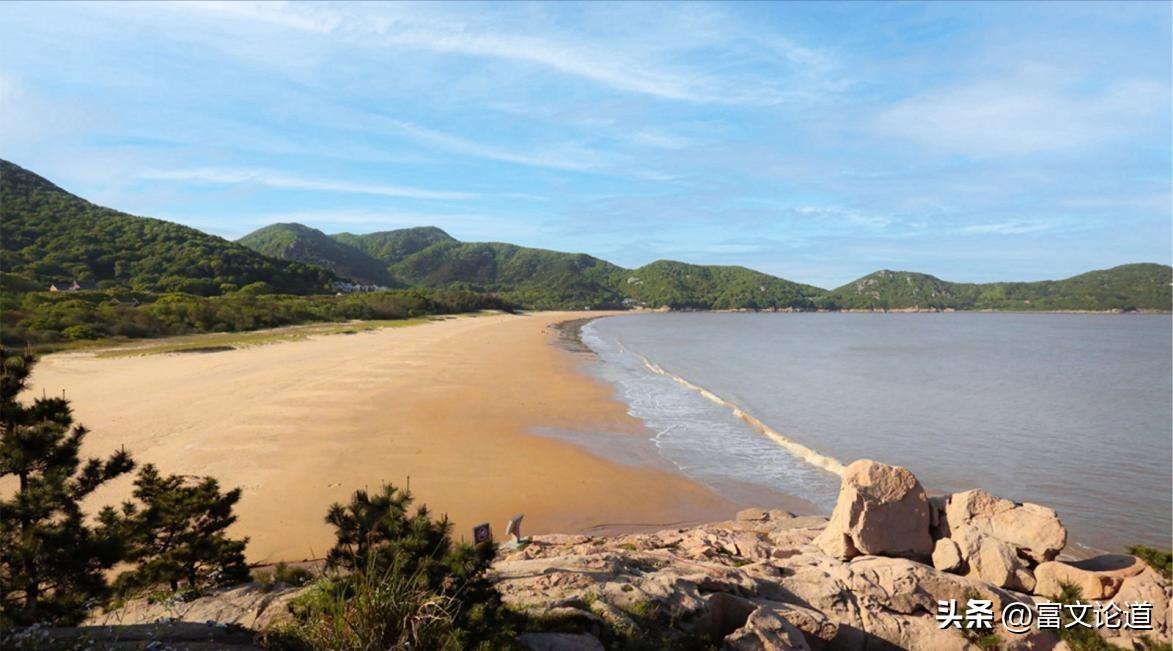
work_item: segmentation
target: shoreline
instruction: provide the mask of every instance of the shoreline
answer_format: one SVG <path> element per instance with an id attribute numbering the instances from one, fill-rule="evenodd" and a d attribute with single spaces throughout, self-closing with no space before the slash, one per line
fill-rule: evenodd
<path id="1" fill-rule="evenodd" d="M 615 463 L 576 444 L 539 435 L 537 428 L 553 427 L 587 437 L 599 432 L 635 438 L 646 429 L 613 395 L 613 388 L 579 370 L 583 360 L 552 344 L 555 324 L 585 316 L 573 312 L 450 318 L 409 328 L 380 329 L 348 336 L 324 336 L 208 354 L 174 354 L 103 358 L 91 353 L 61 353 L 44 357 L 33 375 L 33 393 L 67 394 L 78 421 L 90 429 L 82 455 L 101 455 L 124 445 L 140 464 L 155 463 L 164 473 L 216 476 L 223 488 L 244 488 L 233 536 L 249 536 L 248 561 L 256 563 L 321 558 L 334 536 L 323 520 L 330 502 L 346 502 L 356 488 L 375 489 L 384 481 L 411 488 L 419 504 L 451 517 L 455 538 L 471 538 L 471 526 L 488 521 L 502 538 L 506 519 L 524 513 L 523 534 L 641 531 L 728 519 L 742 506 L 674 471 Z M 100 489 L 86 503 L 87 513 L 130 497 L 132 477 L 123 477 Z"/>

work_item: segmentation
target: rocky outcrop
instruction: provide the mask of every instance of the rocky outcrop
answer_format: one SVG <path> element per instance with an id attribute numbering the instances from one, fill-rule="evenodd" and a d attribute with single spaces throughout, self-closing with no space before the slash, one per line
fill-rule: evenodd
<path id="1" fill-rule="evenodd" d="M 930 515 L 925 491 L 914 475 L 906 469 L 861 459 L 849 465 L 843 473 L 840 493 L 829 523 L 816 542 L 825 553 L 841 560 L 848 560 L 860 555 L 883 555 L 926 559 L 932 554 L 933 544 L 930 534 Z"/>
<path id="2" fill-rule="evenodd" d="M 1141 648 L 1142 635 L 1167 640 L 1171 629 L 1170 583 L 1134 556 L 1114 555 L 1081 561 L 1054 560 L 1067 535 L 1054 512 L 1042 507 L 1014 503 L 977 490 L 927 499 L 918 481 L 906 470 L 865 460 L 848 467 L 835 511 L 830 519 L 764 509 L 744 509 L 732 521 L 646 533 L 604 537 L 577 535 L 540 535 L 499 555 L 491 575 L 505 603 L 530 615 L 528 630 L 517 639 L 524 648 L 542 650 L 622 648 L 635 643 L 656 649 L 700 644 L 728 649 L 778 650 L 979 649 L 974 632 L 940 627 L 934 617 L 940 601 L 990 600 L 996 623 L 1007 603 L 1031 609 L 1057 595 L 1059 584 L 1076 584 L 1085 599 L 1151 603 L 1153 631 L 1101 630 L 1115 644 Z M 88 623 L 102 627 L 184 621 L 222 639 L 239 626 L 257 629 L 279 623 L 299 589 L 248 585 L 187 602 L 131 602 L 118 611 L 92 616 Z M 1052 631 L 1031 631 L 1021 635 L 1000 634 L 999 648 L 1007 650 L 1065 648 Z"/>
<path id="3" fill-rule="evenodd" d="M 1074 562 L 1054 561 L 1041 563 L 1035 570 L 1036 585 L 1035 594 L 1053 596 L 1061 594 L 1063 583 L 1078 587 L 1083 598 L 1099 600 L 1111 598 L 1117 594 L 1125 580 L 1142 573 L 1148 567 L 1139 559 L 1130 555 L 1106 555 L 1095 558 Z"/>
<path id="4" fill-rule="evenodd" d="M 1011 501 L 993 496 L 982 490 L 971 490 L 949 496 L 945 506 L 943 525 L 947 536 L 954 537 L 952 532 L 961 527 L 966 527 L 974 531 L 982 537 L 995 539 L 1013 548 L 1016 552 L 1036 563 L 1053 560 L 1066 545 L 1067 533 L 1055 512 L 1049 508 L 1029 503 L 1017 504 Z"/>

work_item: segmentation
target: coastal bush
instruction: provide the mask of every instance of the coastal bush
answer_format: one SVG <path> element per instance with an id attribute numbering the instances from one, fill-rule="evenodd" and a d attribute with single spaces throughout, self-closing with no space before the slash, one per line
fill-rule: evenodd
<path id="1" fill-rule="evenodd" d="M 112 290 L 62 293 L 37 292 L 18 294 L 0 294 L 0 341 L 8 345 L 50 347 L 74 340 L 106 338 L 143 338 L 215 332 L 238 332 L 316 322 L 337 322 L 351 320 L 394 320 L 426 315 L 464 313 L 490 309 L 512 310 L 512 305 L 494 296 L 454 290 L 405 290 L 334 296 L 255 295 L 243 291 L 224 296 L 206 297 L 180 293 L 161 294 L 116 289 Z"/>
<path id="2" fill-rule="evenodd" d="M 270 648 L 297 650 L 367 651 L 373 649 L 461 649 L 465 647 L 456 623 L 460 606 L 455 598 L 427 588 L 421 576 L 405 572 L 396 567 L 378 568 L 373 564 L 342 579 L 321 580 L 291 604 L 293 621 L 265 634 L 266 646 Z"/>
<path id="3" fill-rule="evenodd" d="M 15 353 L 0 345 L 0 478 L 12 476 L 17 479 L 17 489 L 10 499 L 0 499 L 0 625 L 41 623 L 74 624 L 82 618 L 91 601 L 103 599 L 109 594 L 105 573 L 124 557 L 118 530 L 106 518 L 97 526 L 90 525 L 80 503 L 101 485 L 131 470 L 135 463 L 124 450 L 116 451 L 106 459 L 90 458 L 83 464 L 78 453 L 88 430 L 74 423 L 67 399 L 40 397 L 25 405 L 16 399 L 24 391 L 36 358 L 29 353 Z"/>
<path id="4" fill-rule="evenodd" d="M 242 495 L 239 488 L 222 493 L 215 478 L 194 478 L 176 475 L 162 476 L 153 465 L 148 464 L 141 469 L 135 481 L 134 496 L 137 502 L 127 501 L 116 518 L 113 513 L 103 514 L 113 527 L 119 527 L 127 547 L 126 559 L 137 563 L 137 568 L 119 575 L 117 585 L 121 591 L 163 584 L 169 585 L 172 592 L 177 592 L 182 585 L 188 591 L 199 591 L 211 587 L 236 584 L 249 580 L 250 576 L 244 557 L 247 539 L 230 539 L 224 531 L 237 519 L 232 510 Z"/>
<path id="5" fill-rule="evenodd" d="M 425 505 L 412 510 L 413 495 L 387 484 L 377 492 L 356 491 L 348 505 L 332 504 L 325 520 L 335 528 L 337 543 L 327 554 L 327 566 L 335 575 L 319 581 L 292 606 L 294 622 L 273 633 L 280 646 L 299 648 L 362 649 L 502 647 L 512 643 L 514 617 L 501 605 L 500 596 L 486 575 L 496 551 L 492 542 L 473 546 L 451 540 L 451 525 L 446 517 L 434 518 Z M 321 646 L 326 639 L 334 642 Z"/>

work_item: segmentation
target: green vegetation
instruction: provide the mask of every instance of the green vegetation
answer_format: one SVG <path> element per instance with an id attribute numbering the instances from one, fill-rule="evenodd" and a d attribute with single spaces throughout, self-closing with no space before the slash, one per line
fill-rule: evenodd
<path id="1" fill-rule="evenodd" d="M 812 286 L 795 283 L 742 267 L 732 266 L 701 266 L 669 261 L 657 261 L 625 274 L 618 287 L 621 292 L 638 303 L 652 307 L 666 306 L 676 309 L 814 309 L 814 300 L 823 290 Z"/>
<path id="2" fill-rule="evenodd" d="M 72 624 L 81 620 L 89 601 L 106 598 L 109 591 L 104 574 L 122 559 L 122 544 L 117 527 L 105 518 L 97 528 L 89 524 L 80 506 L 81 501 L 104 483 L 130 471 L 135 463 L 125 451 L 116 451 L 106 459 L 91 458 L 83 465 L 78 454 L 88 430 L 74 423 L 68 401 L 63 398 L 39 398 L 25 405 L 16 399 L 25 389 L 36 358 L 27 353 L 14 353 L 0 345 L 0 478 L 15 477 L 19 484 L 10 499 L 0 499 L 0 627 L 46 621 Z"/>
<path id="3" fill-rule="evenodd" d="M 440 314 L 455 314 L 491 309 L 511 309 L 508 304 L 494 296 L 458 290 L 403 290 L 357 294 L 306 296 L 233 294 L 215 297 L 202 297 L 186 294 L 153 294 L 120 290 L 89 292 L 0 294 L 0 343 L 17 346 L 59 347 L 72 342 L 112 338 L 134 339 L 216 332 L 240 332 L 317 322 L 341 322 L 355 320 L 393 320 Z"/>
<path id="4" fill-rule="evenodd" d="M 374 259 L 382 261 L 386 265 L 392 265 L 412 254 L 423 250 L 437 243 L 457 243 L 457 240 L 444 231 L 436 227 L 426 226 L 356 235 L 348 233 L 336 234 L 332 236 L 338 242 L 356 248 Z"/>
<path id="5" fill-rule="evenodd" d="M 267 226 L 251 233 L 240 239 L 238 243 L 269 257 L 292 261 L 325 268 L 340 277 L 366 284 L 390 286 L 394 283 L 387 269 L 386 264 L 355 247 L 336 240 L 315 229 L 297 223 L 279 223 Z"/>
<path id="6" fill-rule="evenodd" d="M 1141 545 L 1136 545 L 1128 547 L 1128 553 L 1140 558 L 1167 580 L 1173 580 L 1173 552 L 1169 551 L 1165 551 L 1150 547 Z"/>
<path id="7" fill-rule="evenodd" d="M 319 581 L 293 604 L 294 622 L 273 633 L 270 643 L 280 647 L 313 649 L 434 648 L 438 649 L 497 648 L 508 644 L 513 635 L 508 614 L 486 574 L 496 550 L 492 543 L 473 546 L 451 541 L 451 526 L 445 517 L 434 519 L 424 505 L 409 513 L 413 500 L 411 494 L 389 485 L 372 495 L 363 490 L 356 491 L 348 505 L 333 504 L 325 520 L 335 528 L 337 543 L 327 555 L 327 567 L 340 572 L 331 578 Z"/>
<path id="8" fill-rule="evenodd" d="M 51 283 L 94 285 L 97 289 L 121 288 L 144 292 L 179 292 L 205 296 L 220 295 L 261 281 L 279 293 L 307 294 L 328 291 L 336 276 L 325 269 L 263 256 L 247 248 L 191 228 L 159 220 L 133 216 L 93 204 L 68 193 L 36 174 L 0 159 L 0 221 L 3 225 L 3 237 L 0 241 L 0 268 L 5 272 L 0 283 L 2 292 L 47 290 Z"/>
<path id="9" fill-rule="evenodd" d="M 1061 617 L 1062 624 L 1058 632 L 1059 637 L 1073 651 L 1111 651 L 1121 648 L 1107 642 L 1092 626 L 1079 622 L 1074 622 L 1067 606 L 1086 604 L 1090 607 L 1094 607 L 1094 603 L 1083 601 L 1080 587 L 1070 584 L 1060 582 L 1061 592 L 1054 600 L 1061 604 Z"/>
<path id="10" fill-rule="evenodd" d="M 137 563 L 137 568 L 119 575 L 118 584 L 122 591 L 167 583 L 173 593 L 178 591 L 182 582 L 186 590 L 197 592 L 210 587 L 236 584 L 249 580 L 250 574 L 244 559 L 244 550 L 248 540 L 229 539 L 224 532 L 236 519 L 233 509 L 242 495 L 239 488 L 222 493 L 215 478 L 192 478 L 175 475 L 164 477 L 149 463 L 141 469 L 135 483 L 134 496 L 139 503 L 127 501 L 115 518 L 113 509 L 102 514 L 115 527 L 121 527 L 123 540 L 127 543 L 126 560 Z"/>
<path id="11" fill-rule="evenodd" d="M 389 257 L 391 275 L 401 284 L 422 287 L 452 287 L 499 294 L 506 300 L 541 309 L 567 308 L 571 309 L 619 307 L 623 298 L 615 288 L 617 274 L 622 269 L 586 254 L 571 254 L 499 243 L 461 243 L 447 238 L 393 262 Z"/>
<path id="12" fill-rule="evenodd" d="M 874 310 L 919 308 L 923 309 L 1056 311 L 1069 310 L 1108 311 L 1173 310 L 1173 294 L 1169 293 L 1173 270 L 1169 266 L 1156 264 L 1131 264 L 1086 273 L 1068 279 L 1056 281 L 985 283 L 951 283 L 929 275 L 910 272 L 878 271 L 827 293 L 817 300 L 819 307 L 827 309 L 855 309 Z"/>

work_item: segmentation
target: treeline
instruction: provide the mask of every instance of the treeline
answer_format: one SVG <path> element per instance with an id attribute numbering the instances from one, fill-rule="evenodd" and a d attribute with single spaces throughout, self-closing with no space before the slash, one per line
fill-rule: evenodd
<path id="1" fill-rule="evenodd" d="M 456 290 L 404 290 L 360 294 L 300 296 L 243 292 L 214 297 L 204 297 L 187 294 L 157 294 L 115 289 L 105 291 L 0 293 L 0 342 L 13 346 L 43 346 L 75 341 L 108 338 L 143 338 L 217 332 L 238 332 L 316 322 L 335 322 L 353 320 L 391 320 L 429 315 L 466 313 L 489 309 L 512 310 L 511 304 L 493 295 Z"/>

